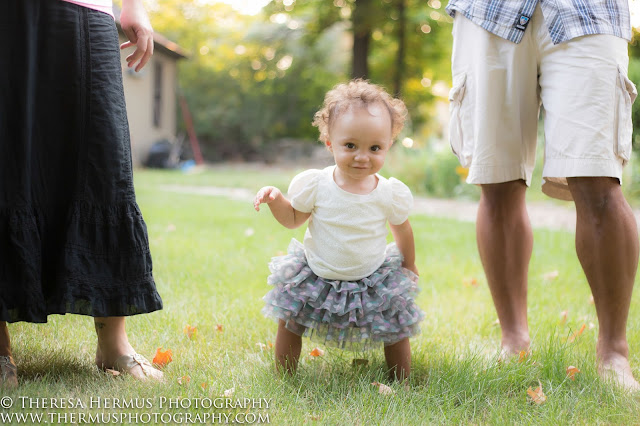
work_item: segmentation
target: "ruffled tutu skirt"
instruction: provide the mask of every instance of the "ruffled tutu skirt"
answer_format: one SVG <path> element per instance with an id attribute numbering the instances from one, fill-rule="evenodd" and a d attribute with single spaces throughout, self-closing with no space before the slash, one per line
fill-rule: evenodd
<path id="1" fill-rule="evenodd" d="M 400 266 L 404 258 L 394 243 L 388 245 L 384 262 L 372 275 L 356 281 L 329 280 L 317 276 L 308 265 L 303 245 L 293 238 L 288 248 L 288 255 L 274 257 L 268 266 L 271 272 L 267 282 L 275 287 L 263 298 L 266 304 L 262 311 L 265 316 L 285 322 L 287 329 L 299 335 L 305 335 L 316 341 L 343 349 L 357 351 L 372 349 L 382 345 L 390 345 L 419 333 L 419 322 L 425 317 L 413 300 L 418 291 L 416 274 Z"/>

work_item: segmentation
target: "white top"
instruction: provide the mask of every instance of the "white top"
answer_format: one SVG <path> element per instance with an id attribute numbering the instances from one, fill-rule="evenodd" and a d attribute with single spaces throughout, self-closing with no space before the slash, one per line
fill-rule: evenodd
<path id="1" fill-rule="evenodd" d="M 315 274 L 322 278 L 349 281 L 354 281 L 371 275 L 384 262 L 387 233 L 386 222 L 397 225 L 405 222 L 413 205 L 413 200 L 410 190 L 405 184 L 394 178 L 387 179 L 377 174 L 378 185 L 370 194 L 363 195 L 350 193 L 340 188 L 332 178 L 336 166 L 331 166 L 321 170 L 313 169 L 302 172 L 293 178 L 288 191 L 292 206 L 300 212 L 311 213 L 307 230 L 304 239 L 305 252 L 309 266 Z"/>
<path id="2" fill-rule="evenodd" d="M 103 12 L 113 16 L 113 9 L 112 0 L 61 0 L 74 4 Z"/>

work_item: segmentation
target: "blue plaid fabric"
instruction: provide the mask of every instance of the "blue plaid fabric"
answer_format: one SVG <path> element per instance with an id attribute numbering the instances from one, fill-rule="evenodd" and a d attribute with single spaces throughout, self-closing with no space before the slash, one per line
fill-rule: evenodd
<path id="1" fill-rule="evenodd" d="M 609 34 L 630 40 L 631 34 L 629 7 L 628 0 L 450 0 L 447 6 L 448 13 L 452 16 L 459 12 L 479 26 L 496 35 L 516 43 L 521 41 L 530 19 L 539 1 L 551 40 L 556 44 L 569 40 L 575 37 L 592 34 Z"/>

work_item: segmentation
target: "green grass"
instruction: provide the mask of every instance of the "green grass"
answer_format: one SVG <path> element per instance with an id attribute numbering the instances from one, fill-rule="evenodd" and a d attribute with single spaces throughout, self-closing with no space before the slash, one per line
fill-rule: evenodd
<path id="1" fill-rule="evenodd" d="M 417 216 L 411 218 L 416 238 L 421 290 L 417 302 L 427 314 L 420 335 L 412 340 L 414 366 L 409 390 L 392 383 L 396 395 L 380 395 L 371 383 L 385 380 L 383 351 L 355 354 L 327 348 L 324 357 L 313 359 L 307 355 L 315 345 L 305 339 L 299 373 L 293 377 L 281 377 L 273 371 L 273 349 L 258 346 L 275 341 L 275 323 L 261 316 L 262 297 L 269 289 L 267 263 L 271 257 L 285 250 L 292 236 L 301 240 L 304 229 L 290 231 L 278 225 L 266 209 L 256 214 L 251 204 L 219 198 L 161 191 L 158 185 L 178 182 L 185 185 L 243 185 L 252 189 L 271 182 L 285 189 L 292 172 L 211 170 L 195 176 L 173 172 L 137 171 L 138 200 L 148 225 L 157 286 L 165 305 L 164 311 L 129 318 L 128 329 L 133 346 L 151 359 L 157 347 L 172 349 L 174 361 L 165 369 L 169 384 L 147 384 L 98 372 L 91 362 L 96 344 L 91 318 L 76 316 L 51 316 L 48 325 L 22 324 L 9 325 L 21 380 L 20 389 L 7 393 L 19 404 L 18 396 L 37 398 L 79 398 L 87 405 L 92 398 L 149 399 L 154 407 L 137 413 L 246 413 L 244 409 L 159 409 L 160 398 L 181 398 L 185 404 L 196 399 L 220 397 L 226 389 L 235 388 L 234 398 L 269 398 L 272 407 L 248 413 L 268 415 L 272 424 L 566 424 L 634 424 L 640 417 L 640 401 L 598 380 L 595 369 L 596 315 L 585 278 L 575 257 L 572 234 L 537 230 L 530 271 L 529 314 L 533 343 L 531 357 L 524 362 L 495 362 L 500 339 L 496 317 L 476 249 L 474 224 Z M 640 377 L 640 295 L 634 294 L 628 330 L 634 373 Z M 548 401 L 540 407 L 528 402 L 525 390 L 541 382 Z M 89 412 L 93 410 L 62 409 L 52 410 L 22 409 L 14 407 L 0 413 Z M 566 338 L 583 324 L 595 324 L 571 344 Z M 571 364 L 581 369 L 574 382 L 566 378 L 564 370 Z M 187 324 L 198 326 L 197 338 L 191 340 L 182 332 Z M 352 358 L 369 358 L 368 366 L 351 367 Z M 463 280 L 473 277 L 478 280 L 478 287 L 464 286 Z M 560 312 L 569 310 L 567 323 L 560 324 Z M 188 374 L 191 382 L 181 385 L 176 380 Z M 558 270 L 558 277 L 549 281 L 544 275 Z M 108 414 L 127 410 L 105 409 Z M 216 331 L 216 324 L 223 324 L 223 332 Z"/>

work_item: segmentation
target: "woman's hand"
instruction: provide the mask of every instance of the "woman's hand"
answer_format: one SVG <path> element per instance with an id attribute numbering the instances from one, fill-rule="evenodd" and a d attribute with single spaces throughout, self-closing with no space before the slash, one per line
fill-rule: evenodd
<path id="1" fill-rule="evenodd" d="M 153 31 L 147 14 L 141 0 L 123 0 L 120 21 L 122 29 L 126 36 L 129 40 L 121 45 L 119 49 L 124 49 L 132 46 L 136 47 L 135 51 L 126 58 L 129 69 L 135 65 L 135 71 L 138 72 L 144 67 L 152 55 L 154 50 Z"/>

